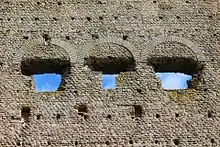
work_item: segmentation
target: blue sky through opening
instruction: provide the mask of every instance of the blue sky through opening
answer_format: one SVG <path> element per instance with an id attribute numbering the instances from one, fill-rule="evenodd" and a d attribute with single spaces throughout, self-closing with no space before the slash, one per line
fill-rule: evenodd
<path id="1" fill-rule="evenodd" d="M 174 89 L 187 89 L 188 87 L 187 81 L 192 79 L 192 76 L 181 73 L 156 73 L 156 76 L 162 81 L 162 85 L 163 89 L 169 90 Z"/>
<path id="2" fill-rule="evenodd" d="M 162 86 L 163 88 L 168 90 L 173 89 L 184 89 L 188 88 L 187 81 L 192 79 L 192 76 L 181 73 L 156 73 L 156 75 L 162 82 Z M 40 74 L 38 75 L 34 75 L 35 86 L 37 91 L 40 92 L 51 91 L 55 91 L 59 88 L 61 81 L 62 76 L 58 74 Z M 102 88 L 105 89 L 115 89 L 116 87 L 116 77 L 119 75 L 110 75 L 104 74 L 102 78 Z"/>
<path id="3" fill-rule="evenodd" d="M 119 75 L 116 74 L 112 75 L 104 74 L 102 77 L 102 88 L 105 89 L 115 89 L 116 87 L 116 77 Z"/>
<path id="4" fill-rule="evenodd" d="M 56 91 L 59 87 L 61 82 L 62 76 L 58 74 L 36 74 L 38 75 L 34 75 L 34 79 L 36 90 L 39 92 L 43 92 Z"/>

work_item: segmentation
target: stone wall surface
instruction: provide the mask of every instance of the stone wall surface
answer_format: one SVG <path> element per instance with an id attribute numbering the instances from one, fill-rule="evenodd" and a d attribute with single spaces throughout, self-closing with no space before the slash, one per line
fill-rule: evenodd
<path id="1" fill-rule="evenodd" d="M 29 146 L 37 147 L 42 146 L 80 146 L 84 147 L 103 146 L 136 146 L 155 147 L 159 146 L 170 147 L 176 146 L 187 147 L 197 147 L 220 146 L 220 72 L 219 68 L 220 62 L 220 0 L 37 0 L 0 0 L 0 131 L 0 147 Z M 168 91 L 161 88 L 161 81 L 155 76 L 155 70 L 165 70 L 159 66 L 166 68 L 171 61 L 178 62 L 171 67 L 194 74 L 190 89 Z M 36 92 L 33 79 L 33 72 L 43 73 L 55 72 L 63 75 L 62 84 L 57 92 Z M 121 62 L 126 68 L 119 66 L 113 72 L 120 73 L 117 79 L 117 89 L 107 90 L 102 89 L 102 72 L 106 71 L 110 72 L 114 66 L 106 69 L 106 65 L 116 65 Z M 88 66 L 87 59 L 91 59 L 93 64 Z M 185 68 L 178 69 L 179 62 Z M 167 64 L 161 64 L 166 60 Z"/>

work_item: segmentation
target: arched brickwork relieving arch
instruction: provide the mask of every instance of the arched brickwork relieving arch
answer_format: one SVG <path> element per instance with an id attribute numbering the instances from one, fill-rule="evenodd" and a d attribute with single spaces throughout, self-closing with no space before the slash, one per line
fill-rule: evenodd
<path id="1" fill-rule="evenodd" d="M 32 50 L 34 46 L 41 44 L 44 44 L 45 42 L 46 41 L 42 38 L 38 39 L 35 39 L 25 42 L 21 49 L 20 48 L 14 58 L 13 63 L 18 64 L 20 63 L 25 52 L 31 51 Z M 57 39 L 51 39 L 50 44 L 52 44 L 58 46 L 64 50 L 69 56 L 71 64 L 72 63 L 76 63 L 77 56 L 77 52 L 72 45 L 64 41 Z"/>
<path id="2" fill-rule="evenodd" d="M 131 54 L 133 57 L 135 61 L 135 62 L 139 61 L 140 58 L 138 50 L 130 43 L 129 42 L 119 38 L 111 37 L 106 37 L 108 38 L 104 38 L 94 41 L 93 41 L 84 46 L 78 51 L 77 62 L 80 63 L 84 63 L 84 58 L 87 57 L 90 51 L 91 50 L 95 48 L 95 46 L 101 44 L 106 43 L 110 43 L 117 44 L 117 45 L 125 47 Z"/>
<path id="3" fill-rule="evenodd" d="M 197 59 L 197 61 L 201 62 L 204 61 L 205 61 L 205 57 L 202 50 L 198 47 L 198 45 L 189 40 L 185 38 L 173 36 L 161 36 L 154 38 L 151 42 L 150 40 L 147 46 L 147 50 L 145 49 L 142 50 L 141 55 L 141 62 L 143 62 L 147 61 L 148 56 L 151 51 L 153 51 L 153 50 L 158 44 L 162 44 L 161 43 L 170 41 L 171 42 L 177 42 L 185 45 L 190 48 L 195 55 Z"/>

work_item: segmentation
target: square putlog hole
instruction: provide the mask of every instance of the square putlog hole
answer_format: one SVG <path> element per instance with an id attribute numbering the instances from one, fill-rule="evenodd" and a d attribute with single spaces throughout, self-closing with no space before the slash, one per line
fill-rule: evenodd
<path id="1" fill-rule="evenodd" d="M 29 122 L 30 112 L 30 107 L 22 107 L 21 111 L 21 115 L 24 120 L 25 123 L 28 123 Z"/>

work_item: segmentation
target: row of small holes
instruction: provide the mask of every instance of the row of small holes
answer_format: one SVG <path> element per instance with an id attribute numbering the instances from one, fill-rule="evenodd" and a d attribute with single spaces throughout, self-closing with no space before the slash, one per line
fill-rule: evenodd
<path id="1" fill-rule="evenodd" d="M 153 3 L 157 3 L 157 1 L 153 1 Z M 188 1 L 186 1 L 186 3 L 191 3 Z"/>
<path id="2" fill-rule="evenodd" d="M 59 6 L 63 4 L 61 2 L 57 2 L 57 3 Z M 40 5 L 42 3 L 38 2 L 37 1 L 37 5 Z"/>
<path id="3" fill-rule="evenodd" d="M 214 113 L 212 111 L 208 111 L 208 118 L 212 118 L 213 117 L 212 113 Z M 40 119 L 42 115 L 40 115 L 40 114 L 36 116 L 37 120 L 41 120 Z M 57 120 L 61 118 L 61 115 L 59 114 L 57 114 L 56 117 Z M 110 119 L 113 117 L 109 114 L 108 116 L 107 114 L 107 118 Z M 156 114 L 156 118 L 158 118 L 159 120 L 160 116 L 159 114 L 158 114 Z M 177 113 L 175 113 L 175 117 L 179 117 L 179 114 Z M 86 114 L 87 112 L 87 110 L 79 110 L 83 112 L 85 111 Z M 84 116 L 85 120 L 88 116 Z M 135 117 L 141 117 L 141 115 L 139 116 L 139 115 Z M 81 114 L 79 113 L 78 113 L 79 115 Z M 11 118 L 14 119 L 14 117 Z M 87 109 L 86 107 L 85 109 Z"/>
<path id="4" fill-rule="evenodd" d="M 86 17 L 87 21 L 91 22 L 90 21 L 92 20 L 91 17 Z M 101 20 L 104 20 L 104 17 L 103 16 L 99 16 L 100 21 Z M 54 22 L 55 21 L 58 21 L 59 19 L 55 17 L 53 17 Z M 39 21 L 39 18 L 37 17 L 33 19 L 36 21 Z M 161 21 L 163 18 L 162 16 L 158 16 L 158 17 Z M 180 16 L 176 16 L 176 17 L 179 21 L 181 18 Z M 207 17 L 211 19 L 214 17 L 210 15 L 210 16 Z M 71 17 L 71 20 L 75 20 L 75 17 Z M 114 19 L 118 19 L 117 15 L 116 17 L 115 15 Z M 10 21 L 12 19 L 9 18 L 6 20 Z M 23 19 L 25 18 L 21 18 L 21 21 L 25 20 Z M 4 20 L 2 19 L 0 19 L 0 20 Z"/>
<path id="5" fill-rule="evenodd" d="M 42 116 L 43 115 L 40 114 L 36 115 L 37 120 L 40 120 Z M 58 121 L 61 117 L 61 115 L 59 114 L 58 115 L 57 113 L 56 118 Z M 85 116 L 84 118 L 86 118 Z M 79 113 L 79 115 L 80 115 L 80 114 Z"/>
<path id="6" fill-rule="evenodd" d="M 175 145 L 179 145 L 180 143 L 179 139 L 173 139 L 173 142 Z M 110 145 L 110 142 L 108 141 L 105 142 L 106 145 Z M 159 144 L 159 141 L 157 140 L 155 140 L 155 144 Z M 211 143 L 215 143 L 214 139 L 211 139 Z M 128 142 L 131 144 L 133 144 L 133 141 L 131 140 Z"/>
<path id="7" fill-rule="evenodd" d="M 179 21 L 181 18 L 180 16 L 176 16 L 176 17 Z M 160 17 L 158 18 L 162 20 L 164 18 L 162 16 L 158 16 Z M 211 19 L 214 17 L 211 16 L 207 16 Z"/>
<path id="8" fill-rule="evenodd" d="M 107 114 L 107 118 L 110 119 L 113 117 L 109 114 L 108 116 Z M 156 114 L 156 118 L 160 118 L 160 115 L 158 114 Z M 175 117 L 179 117 L 179 114 L 177 113 L 176 112 Z M 140 115 L 139 117 L 141 117 Z"/>
<path id="9" fill-rule="evenodd" d="M 51 145 L 51 142 L 49 141 L 46 143 L 49 145 Z M 75 145 L 78 145 L 78 143 L 79 142 L 75 141 Z"/>
<path id="10" fill-rule="evenodd" d="M 208 118 L 212 118 L 213 116 L 211 111 L 208 111 Z M 38 115 L 36 116 L 37 118 L 38 121 L 40 119 L 42 115 Z M 60 119 L 61 115 L 59 114 L 57 114 L 56 117 L 58 119 Z M 109 114 L 108 116 L 107 114 L 107 118 L 110 119 L 113 117 Z M 179 117 L 179 114 L 177 113 L 175 113 L 175 117 Z M 160 115 L 158 114 L 156 114 L 156 118 L 160 118 Z M 83 112 L 85 111 L 86 114 L 87 110 L 79 110 Z M 138 117 L 142 117 L 140 116 L 142 115 L 138 116 Z M 87 108 L 86 107 L 86 109 L 87 109 Z"/>
<path id="11" fill-rule="evenodd" d="M 92 34 L 92 39 L 99 39 L 99 36 L 95 34 Z M 128 38 L 128 36 L 126 35 L 124 35 L 122 36 L 123 40 L 127 40 Z M 23 36 L 23 39 L 27 40 L 30 38 L 27 36 Z M 70 36 L 66 36 L 66 38 L 65 36 L 66 40 L 70 40 Z M 207 91 L 207 89 L 204 89 L 204 91 Z M 215 33 L 214 36 L 217 36 Z M 197 29 L 194 30 L 199 31 Z M 140 91 L 137 92 L 142 93 Z M 169 31 L 168 31 L 169 33 L 171 32 Z"/>
<path id="12" fill-rule="evenodd" d="M 62 5 L 62 2 L 57 2 L 58 5 Z M 104 4 L 100 1 L 98 1 L 98 4 Z M 37 1 L 37 5 L 40 5 L 42 3 L 38 2 Z M 157 3 L 157 1 L 153 1 L 153 3 Z M 186 1 L 186 3 L 191 3 L 188 1 Z"/>
<path id="13" fill-rule="evenodd" d="M 59 6 L 63 4 L 61 2 L 57 2 L 57 3 Z M 100 1 L 98 1 L 98 4 L 104 4 Z M 37 1 L 37 5 L 40 5 L 42 3 L 38 2 Z M 153 1 L 153 3 L 157 3 L 157 1 Z M 186 3 L 191 3 L 188 1 L 186 1 Z"/>
<path id="14" fill-rule="evenodd" d="M 208 118 L 210 118 L 214 117 L 213 114 L 213 112 L 212 111 L 208 111 Z M 175 113 L 175 117 L 180 117 L 178 113 Z M 156 118 L 160 118 L 160 115 L 158 114 L 156 114 Z"/>
<path id="15" fill-rule="evenodd" d="M 173 141 L 175 145 L 179 145 L 180 143 L 179 139 L 174 139 Z M 215 140 L 213 139 L 211 139 L 211 143 L 214 144 L 215 142 Z M 108 141 L 105 142 L 106 145 L 110 145 L 110 142 Z M 159 141 L 157 140 L 155 140 L 155 144 L 159 144 Z M 132 144 L 133 144 L 133 140 L 129 140 L 129 143 Z M 49 141 L 46 143 L 49 145 L 51 145 L 51 142 Z M 17 142 L 17 145 L 19 146 L 22 144 L 19 142 Z M 78 145 L 78 143 L 79 142 L 75 141 L 75 145 Z"/>
<path id="16" fill-rule="evenodd" d="M 103 16 L 99 16 L 99 18 L 100 20 L 104 20 L 104 17 Z M 53 17 L 53 19 L 54 21 L 58 21 L 59 19 L 55 17 Z M 90 21 L 92 20 L 91 17 L 86 17 L 87 20 Z M 37 21 L 40 19 L 37 17 L 35 17 L 34 20 Z M 71 20 L 75 20 L 75 17 L 71 17 Z M 11 21 L 11 18 L 7 18 L 8 21 Z M 21 21 L 24 21 L 24 18 L 20 18 Z M 3 21 L 3 18 L 0 18 L 1 21 Z M 116 19 L 117 19 L 117 17 L 113 17 Z"/>
<path id="17" fill-rule="evenodd" d="M 92 38 L 94 39 L 98 39 L 100 37 L 98 35 L 92 34 Z M 123 35 L 123 38 L 122 36 L 123 40 L 127 40 L 128 36 L 127 35 Z M 23 39 L 27 40 L 30 38 L 27 36 L 23 36 Z M 49 36 L 47 33 L 47 37 L 44 35 L 43 36 L 44 39 L 47 40 L 46 38 L 50 37 Z M 70 40 L 70 36 L 66 36 L 66 38 L 65 36 L 66 40 Z"/>

